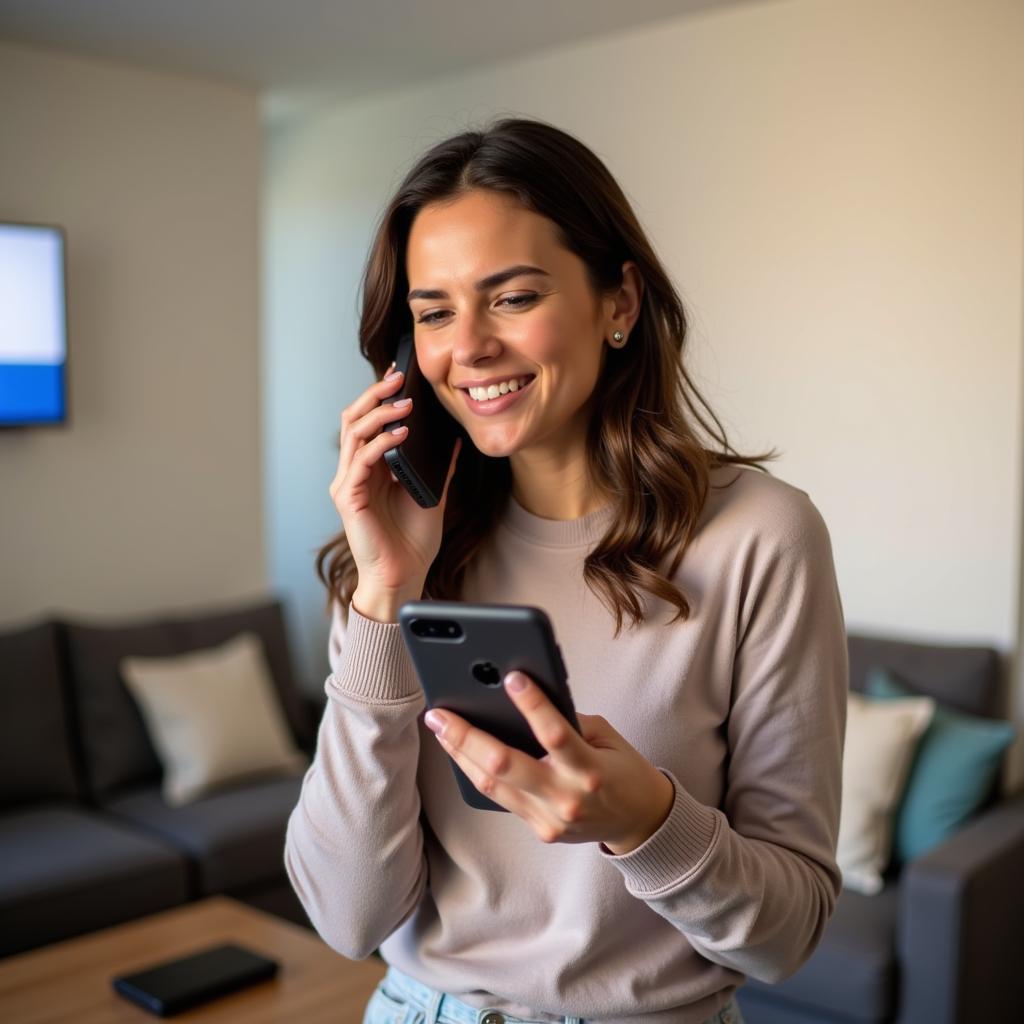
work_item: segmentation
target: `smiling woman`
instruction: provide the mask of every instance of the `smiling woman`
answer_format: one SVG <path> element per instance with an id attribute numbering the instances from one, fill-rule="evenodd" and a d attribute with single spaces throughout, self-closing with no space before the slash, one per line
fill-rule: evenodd
<path id="1" fill-rule="evenodd" d="M 507 119 L 434 145 L 411 169 L 384 212 L 364 274 L 359 346 L 379 378 L 342 412 L 338 468 L 329 490 L 344 529 L 318 552 L 317 569 L 328 590 L 330 675 L 317 752 L 289 821 L 284 861 L 296 892 L 321 936 L 344 955 L 361 959 L 379 948 L 390 969 L 366 1011 L 364 1024 L 401 1020 L 436 1024 L 599 1020 L 608 1024 L 699 1024 L 742 1021 L 733 996 L 748 974 L 772 982 L 788 976 L 811 955 L 835 906 L 841 879 L 835 860 L 848 675 L 844 622 L 827 527 L 806 492 L 758 470 L 767 458 L 736 453 L 684 367 L 686 319 L 681 301 L 616 181 L 593 152 L 565 132 L 539 121 Z M 395 621 L 402 603 L 421 598 L 542 606 L 559 639 L 580 726 L 577 733 L 531 678 L 506 678 L 508 698 L 547 755 L 531 758 L 445 707 L 429 714 Z M 384 431 L 401 376 L 388 374 L 399 337 L 411 330 L 421 376 L 461 429 L 439 505 L 422 509 L 387 472 L 385 454 L 405 436 Z M 459 797 L 450 761 L 509 814 L 474 809 Z"/>

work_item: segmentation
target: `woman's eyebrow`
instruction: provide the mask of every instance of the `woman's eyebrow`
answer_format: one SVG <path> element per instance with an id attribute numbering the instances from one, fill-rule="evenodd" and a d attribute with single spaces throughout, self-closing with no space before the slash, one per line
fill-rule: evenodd
<path id="1" fill-rule="evenodd" d="M 487 276 L 476 283 L 474 287 L 478 291 L 483 291 L 501 284 L 517 276 L 528 274 L 534 274 L 550 277 L 550 274 L 542 269 L 534 266 L 526 265 L 515 265 Z M 449 299 L 448 293 L 440 289 L 413 289 L 408 293 L 407 302 L 416 299 Z"/>

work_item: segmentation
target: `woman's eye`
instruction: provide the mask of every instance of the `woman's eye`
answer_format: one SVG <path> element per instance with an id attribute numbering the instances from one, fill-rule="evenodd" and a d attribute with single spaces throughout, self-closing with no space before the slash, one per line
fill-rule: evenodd
<path id="1" fill-rule="evenodd" d="M 537 298 L 537 294 L 523 294 L 519 295 L 507 296 L 499 300 L 499 304 L 507 303 L 509 308 L 522 308 L 534 302 Z M 437 322 L 446 315 L 447 311 L 441 310 L 424 314 L 415 321 L 421 323 L 428 324 Z"/>
<path id="2" fill-rule="evenodd" d="M 436 321 L 436 319 L 442 315 L 444 311 L 439 311 L 434 313 L 425 314 L 417 319 L 416 323 L 431 323 Z"/>
<path id="3" fill-rule="evenodd" d="M 498 300 L 498 304 L 508 303 L 507 308 L 520 309 L 537 300 L 537 295 L 507 295 L 503 298 Z M 447 313 L 447 309 L 438 309 L 431 313 L 425 313 L 417 319 L 417 324 L 437 324 L 443 316 Z"/>
<path id="4" fill-rule="evenodd" d="M 522 295 L 508 296 L 501 300 L 501 302 L 508 302 L 514 307 L 519 307 L 528 304 L 533 301 L 537 296 L 533 294 L 524 294 Z"/>

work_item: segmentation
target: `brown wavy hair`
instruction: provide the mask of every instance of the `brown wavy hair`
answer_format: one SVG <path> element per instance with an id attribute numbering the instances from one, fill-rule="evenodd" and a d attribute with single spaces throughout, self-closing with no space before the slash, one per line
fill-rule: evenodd
<path id="1" fill-rule="evenodd" d="M 678 608 L 671 621 L 689 618 L 690 606 L 683 592 L 672 582 L 696 526 L 708 492 L 710 469 L 726 464 L 744 464 L 771 474 L 759 463 L 779 457 L 775 450 L 756 456 L 741 456 L 729 445 L 723 427 L 693 383 L 682 361 L 688 325 L 683 304 L 621 189 L 602 161 L 578 139 L 540 120 L 504 118 L 480 130 L 468 130 L 435 144 L 410 169 L 380 218 L 363 275 L 359 346 L 379 380 L 395 357 L 398 338 L 412 327 L 407 302 L 406 247 L 412 221 L 423 206 L 479 189 L 512 195 L 522 206 L 553 221 L 561 244 L 580 258 L 596 293 L 621 286 L 623 262 L 635 261 L 644 284 L 639 316 L 624 349 L 608 347 L 594 392 L 587 434 L 587 462 L 592 481 L 619 503 L 616 516 L 584 562 L 584 581 L 615 616 L 617 637 L 627 612 L 635 625 L 646 618 L 637 592 L 640 587 Z M 512 484 L 509 458 L 484 456 L 465 437 L 445 508 L 442 543 L 425 581 L 423 598 L 459 600 L 465 572 L 507 505 Z M 317 552 L 316 573 L 328 590 L 327 607 L 337 600 L 344 616 L 357 583 L 357 569 L 342 531 Z"/>

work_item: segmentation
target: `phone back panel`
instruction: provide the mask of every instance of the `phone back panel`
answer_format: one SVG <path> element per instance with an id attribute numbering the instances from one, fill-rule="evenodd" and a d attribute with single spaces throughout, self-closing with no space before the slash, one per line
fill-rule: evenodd
<path id="1" fill-rule="evenodd" d="M 399 610 L 399 627 L 430 707 L 449 709 L 501 741 L 539 759 L 548 753 L 534 737 L 529 725 L 505 691 L 501 681 L 510 670 L 522 670 L 540 686 L 562 714 L 579 732 L 579 726 L 567 681 L 567 673 L 547 614 L 535 606 L 432 601 L 406 602 Z M 462 629 L 462 636 L 456 640 L 419 636 L 411 630 L 414 619 L 423 618 L 455 620 Z M 480 793 L 454 760 L 450 761 L 464 799 L 479 809 L 506 810 Z M 479 680 L 496 678 L 494 686 Z"/>

